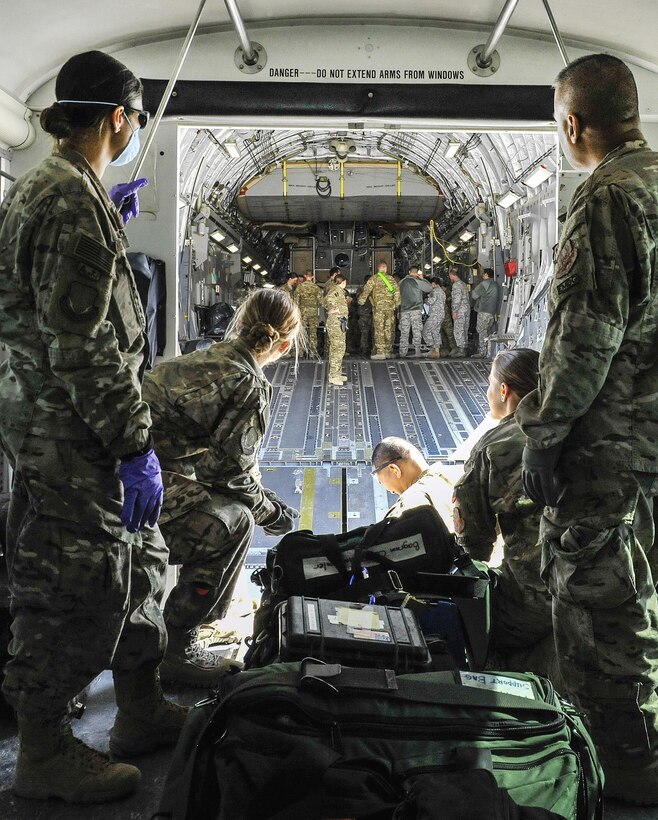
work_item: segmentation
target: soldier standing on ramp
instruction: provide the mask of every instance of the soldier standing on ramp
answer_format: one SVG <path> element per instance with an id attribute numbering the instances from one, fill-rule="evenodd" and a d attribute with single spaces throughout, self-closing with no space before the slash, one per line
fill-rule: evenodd
<path id="1" fill-rule="evenodd" d="M 395 311 L 400 305 L 400 293 L 398 284 L 393 278 L 387 274 L 388 267 L 387 262 L 383 261 L 377 264 L 377 273 L 367 281 L 358 299 L 358 305 L 364 305 L 367 300 L 371 299 L 373 319 L 373 341 L 374 351 L 370 359 L 384 359 L 392 357 L 392 353 L 395 329 Z"/>
<path id="2" fill-rule="evenodd" d="M 322 289 L 313 282 L 313 273 L 310 269 L 305 272 L 304 280 L 295 289 L 294 298 L 300 309 L 302 326 L 306 331 L 308 343 L 308 349 L 310 357 L 315 359 L 318 355 L 317 346 L 317 336 L 319 321 L 318 310 L 322 302 Z"/>

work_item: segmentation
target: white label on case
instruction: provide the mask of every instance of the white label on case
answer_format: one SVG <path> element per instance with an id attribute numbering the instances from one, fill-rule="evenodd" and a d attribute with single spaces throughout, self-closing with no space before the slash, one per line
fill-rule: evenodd
<path id="1" fill-rule="evenodd" d="M 513 695 L 533 700 L 537 699 L 531 682 L 504 676 L 478 672 L 465 672 L 461 671 L 460 676 L 462 685 L 483 689 L 490 691 Z"/>
<path id="2" fill-rule="evenodd" d="M 425 555 L 427 551 L 421 534 L 419 533 L 404 539 L 395 540 L 370 547 L 370 551 L 394 562 L 405 561 L 415 557 Z M 303 570 L 304 578 L 308 580 L 338 574 L 336 567 L 325 557 L 303 558 Z M 350 564 L 354 554 L 353 550 L 348 550 L 342 554 L 347 567 Z M 378 566 L 378 561 L 365 558 L 362 563 L 365 567 Z"/>
<path id="3" fill-rule="evenodd" d="M 318 625 L 316 614 L 316 608 L 314 603 L 306 603 L 307 612 L 307 616 L 308 626 L 309 631 L 314 632 L 319 632 Z"/>

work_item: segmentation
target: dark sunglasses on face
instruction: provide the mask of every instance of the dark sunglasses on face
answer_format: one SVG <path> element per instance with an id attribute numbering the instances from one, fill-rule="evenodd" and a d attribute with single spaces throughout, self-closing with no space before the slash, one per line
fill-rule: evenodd
<path id="1" fill-rule="evenodd" d="M 125 111 L 130 111 L 137 114 L 140 129 L 144 129 L 147 125 L 149 121 L 150 117 L 150 111 L 140 110 L 132 107 L 128 105 L 124 105 Z"/>

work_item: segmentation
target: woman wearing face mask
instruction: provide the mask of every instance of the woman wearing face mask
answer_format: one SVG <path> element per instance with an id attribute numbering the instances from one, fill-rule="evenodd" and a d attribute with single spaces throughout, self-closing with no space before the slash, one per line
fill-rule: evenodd
<path id="1" fill-rule="evenodd" d="M 142 84 L 124 65 L 96 50 L 72 57 L 60 70 L 55 86 L 57 101 L 41 113 L 41 126 L 57 140 L 53 154 L 15 183 L 0 207 L 0 340 L 9 354 L 0 368 L 0 443 L 14 470 L 7 536 L 13 639 L 2 692 L 17 713 L 20 741 L 14 788 L 20 796 L 36 798 L 55 796 L 71 802 L 103 802 L 134 791 L 141 777 L 137 767 L 115 763 L 74 738 L 64 719 L 68 702 L 107 667 L 113 671 L 118 712 L 109 743 L 114 756 L 133 756 L 176 741 L 186 710 L 163 699 L 156 672 L 165 648 L 166 633 L 160 608 L 168 553 L 156 524 L 163 492 L 159 463 L 152 448 L 150 412 L 140 393 L 147 353 L 143 313 L 124 247 L 123 218 L 99 182 L 107 166 L 133 157 L 139 149 L 138 134 L 149 118 L 142 108 Z"/>
<path id="2" fill-rule="evenodd" d="M 492 645 L 491 662 L 494 666 L 522 671 L 529 670 L 553 677 L 555 673 L 551 613 L 551 598 L 540 576 L 541 553 L 538 546 L 541 509 L 524 492 L 521 477 L 521 458 L 526 438 L 516 423 L 515 411 L 522 398 L 537 387 L 539 354 L 532 349 L 519 348 L 499 352 L 492 364 L 487 395 L 491 416 L 500 422 L 477 442 L 454 489 L 454 527 L 458 543 L 477 559 L 489 562 L 499 531 L 503 541 L 503 559 L 498 572 L 498 581 L 493 593 L 491 635 Z"/>

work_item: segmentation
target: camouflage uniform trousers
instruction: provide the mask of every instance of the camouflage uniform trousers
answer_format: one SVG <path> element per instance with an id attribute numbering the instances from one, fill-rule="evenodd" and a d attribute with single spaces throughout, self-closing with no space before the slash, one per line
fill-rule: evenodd
<path id="1" fill-rule="evenodd" d="M 402 311 L 400 321 L 400 335 L 399 352 L 400 356 L 405 356 L 408 351 L 410 330 L 412 335 L 412 343 L 415 349 L 416 356 L 421 354 L 421 341 L 423 329 L 422 317 L 423 313 L 421 308 L 417 310 Z"/>
<path id="2" fill-rule="evenodd" d="M 19 473 L 14 478 L 7 529 L 7 562 L 11 595 L 12 638 L 3 691 L 7 700 L 21 716 L 38 721 L 63 714 L 70 699 L 83 689 L 103 670 L 126 671 L 141 667 L 158 667 L 166 647 L 166 635 L 161 608 L 165 585 L 167 550 L 158 528 L 146 528 L 134 543 L 123 543 L 101 528 L 81 521 L 77 522 L 40 514 L 34 508 Z"/>
<path id="3" fill-rule="evenodd" d="M 422 337 L 424 342 L 432 349 L 440 349 L 442 340 L 441 335 L 441 329 L 442 323 L 433 318 L 431 314 L 430 314 L 423 327 L 423 332 Z"/>
<path id="4" fill-rule="evenodd" d="M 328 379 L 340 378 L 342 371 L 342 364 L 346 348 L 346 333 L 341 330 L 339 317 L 331 316 L 327 320 L 327 334 L 329 341 L 329 353 L 328 357 L 329 367 Z"/>
<path id="5" fill-rule="evenodd" d="M 545 508 L 541 523 L 542 576 L 552 595 L 552 619 L 560 674 L 567 696 L 586 713 L 599 751 L 615 760 L 620 752 L 630 754 L 658 750 L 658 600 L 655 587 L 657 557 L 654 550 L 653 498 L 658 492 L 658 477 L 619 470 L 613 475 L 609 472 L 607 493 L 601 479 L 570 486 L 561 498 L 557 508 Z M 587 475 L 589 464 L 562 457 L 559 470 L 566 475 Z M 616 524 L 611 521 L 610 509 L 622 511 Z"/>
<path id="6" fill-rule="evenodd" d="M 394 336 L 395 332 L 395 316 L 393 308 L 382 307 L 384 308 L 373 308 L 373 335 L 374 353 L 389 356 L 392 354 Z"/>
<path id="7" fill-rule="evenodd" d="M 449 351 L 455 349 L 457 345 L 455 340 L 453 322 L 448 308 L 446 308 L 446 315 L 441 325 L 441 335 Z"/>
<path id="8" fill-rule="evenodd" d="M 358 321 L 360 333 L 360 351 L 361 355 L 366 356 L 370 354 L 372 347 L 372 335 L 373 329 L 372 314 L 365 316 L 360 316 Z"/>
<path id="9" fill-rule="evenodd" d="M 528 586 L 521 586 L 504 560 L 501 567 L 493 569 L 497 582 L 492 592 L 491 613 L 490 649 L 487 664 L 487 668 L 523 672 L 530 670 L 551 679 L 560 692 L 559 673 L 555 649 L 551 611 L 551 597 L 548 591 Z"/>
<path id="10" fill-rule="evenodd" d="M 236 584 L 254 533 L 254 518 L 247 506 L 227 496 L 209 491 L 210 499 L 199 504 L 193 509 L 162 524 L 161 529 L 170 552 L 169 564 L 182 565 L 177 583 L 166 601 L 164 615 L 167 626 L 188 631 L 207 621 L 223 618 L 228 611 Z"/>
<path id="11" fill-rule="evenodd" d="M 486 338 L 491 332 L 494 321 L 494 316 L 491 314 L 483 312 L 478 312 L 476 327 L 478 338 L 479 354 L 483 356 L 487 354 L 487 347 Z"/>
<path id="12" fill-rule="evenodd" d="M 308 349 L 310 356 L 317 357 L 318 353 L 317 346 L 317 335 L 319 323 L 318 313 L 316 308 L 306 308 L 302 307 L 301 312 L 302 326 L 306 334 L 308 342 Z"/>
<path id="13" fill-rule="evenodd" d="M 457 317 L 454 321 L 454 337 L 457 348 L 465 348 L 468 341 L 468 331 L 470 316 L 470 311 L 467 309 L 457 312 Z"/>

